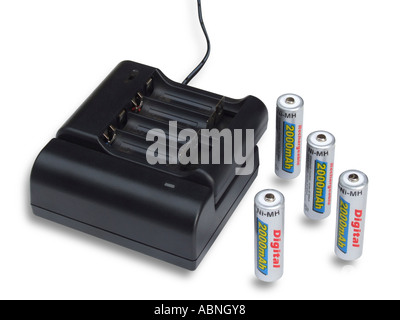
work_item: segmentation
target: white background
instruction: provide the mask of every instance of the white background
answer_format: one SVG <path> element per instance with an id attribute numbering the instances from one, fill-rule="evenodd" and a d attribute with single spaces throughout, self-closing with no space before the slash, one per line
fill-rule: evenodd
<path id="1" fill-rule="evenodd" d="M 197 18 L 196 0 L 132 0 L 38 1 L 15 0 L 0 2 L 0 89 L 1 129 L 0 298 L 77 299 L 383 299 L 400 299 L 399 244 L 399 154 L 400 80 L 399 1 L 343 0 L 328 1 L 314 0 L 203 0 L 204 17 L 212 43 L 211 59 L 190 85 L 234 98 L 241 98 L 251 94 L 263 100 L 269 109 L 271 119 L 268 130 L 260 142 L 261 162 L 259 176 L 196 272 L 190 272 L 36 217 L 30 212 L 29 175 L 36 156 L 62 125 L 106 76 L 120 61 L 129 59 L 159 68 L 173 80 L 182 81 L 205 54 L 205 42 Z M 292 182 L 283 182 L 274 176 L 274 152 L 275 106 L 277 97 L 288 92 L 298 93 L 305 99 L 305 135 L 320 128 L 334 133 L 337 140 L 334 195 L 339 174 L 345 170 L 354 168 L 368 173 L 370 184 L 364 257 L 355 263 L 341 263 L 334 255 L 335 211 L 327 220 L 317 223 L 309 222 L 302 214 L 304 175 Z M 258 283 L 253 274 L 253 200 L 255 193 L 266 188 L 277 188 L 286 195 L 285 275 L 277 284 Z"/>

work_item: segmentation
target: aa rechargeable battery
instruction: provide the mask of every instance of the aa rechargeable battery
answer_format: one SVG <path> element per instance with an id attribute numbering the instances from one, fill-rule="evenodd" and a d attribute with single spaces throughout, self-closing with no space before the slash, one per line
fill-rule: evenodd
<path id="1" fill-rule="evenodd" d="M 324 131 L 317 131 L 308 135 L 307 144 L 306 169 L 304 207 L 304 212 L 307 217 L 313 220 L 321 220 L 327 218 L 331 212 L 333 173 L 334 169 L 335 147 L 335 138 L 331 133 Z"/>
<path id="2" fill-rule="evenodd" d="M 299 96 L 294 94 L 285 94 L 278 98 L 276 114 L 276 147 L 275 168 L 275 172 L 278 177 L 285 179 L 293 179 L 299 176 L 301 172 L 301 159 L 302 139 L 303 125 L 304 103 L 303 99 Z"/>
<path id="3" fill-rule="evenodd" d="M 368 185 L 368 178 L 364 173 L 357 170 L 350 170 L 343 173 L 339 179 L 338 194 L 337 217 L 336 231 L 335 252 L 340 259 L 347 261 L 352 261 L 358 259 L 362 256 L 364 239 Z"/>
<path id="4" fill-rule="evenodd" d="M 284 212 L 285 200 L 283 195 L 279 191 L 273 190 L 265 190 L 258 193 L 255 198 L 255 274 L 258 279 L 265 282 L 273 282 L 281 278 L 283 274 L 284 260 Z"/>

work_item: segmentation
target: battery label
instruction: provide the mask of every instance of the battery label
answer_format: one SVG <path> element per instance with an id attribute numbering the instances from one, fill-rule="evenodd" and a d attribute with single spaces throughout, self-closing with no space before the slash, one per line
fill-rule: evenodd
<path id="1" fill-rule="evenodd" d="M 350 204 L 347 202 L 341 197 L 340 196 L 339 203 L 340 209 L 339 213 L 337 245 L 340 250 L 344 253 L 346 254 L 347 253 L 348 245 L 348 240 L 349 222 Z"/>
<path id="2" fill-rule="evenodd" d="M 318 160 L 315 161 L 314 184 L 313 210 L 318 213 L 322 214 L 325 213 L 326 200 L 327 178 L 328 165 L 326 162 L 322 162 Z"/>
<path id="3" fill-rule="evenodd" d="M 284 122 L 284 127 L 283 134 L 284 132 L 283 151 L 283 168 L 282 168 L 285 172 L 292 173 L 294 172 L 295 154 L 295 139 L 296 125 L 290 123 Z"/>
<path id="4" fill-rule="evenodd" d="M 265 275 L 268 275 L 268 262 L 267 264 L 268 256 L 268 225 L 257 219 L 257 231 L 258 229 L 257 236 L 257 241 L 258 255 L 257 253 L 258 259 L 258 270 Z"/>

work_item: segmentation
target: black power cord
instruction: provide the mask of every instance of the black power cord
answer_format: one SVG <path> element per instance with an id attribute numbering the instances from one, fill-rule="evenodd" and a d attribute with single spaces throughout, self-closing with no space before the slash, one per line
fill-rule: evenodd
<path id="1" fill-rule="evenodd" d="M 200 24 L 204 33 L 207 43 L 207 51 L 205 56 L 198 66 L 193 70 L 183 82 L 184 85 L 188 85 L 191 80 L 198 74 L 205 64 L 210 56 L 211 46 L 210 40 L 203 20 L 201 0 L 197 0 L 198 4 L 198 13 Z"/>

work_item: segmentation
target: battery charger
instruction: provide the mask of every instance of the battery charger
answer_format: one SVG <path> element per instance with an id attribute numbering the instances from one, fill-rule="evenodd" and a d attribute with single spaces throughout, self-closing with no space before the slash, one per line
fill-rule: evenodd
<path id="1" fill-rule="evenodd" d="M 128 61 L 121 62 L 59 131 L 55 139 L 51 140 L 38 156 L 31 173 L 31 205 L 36 215 L 191 270 L 195 270 L 256 177 L 259 165 L 258 148 L 254 144 L 254 168 L 250 175 L 235 175 L 236 164 L 180 164 L 148 164 L 146 152 L 151 144 L 146 138 L 148 131 L 155 128 L 167 130 L 169 121 L 176 121 L 178 132 L 189 127 L 199 134 L 201 129 L 236 130 L 254 129 L 254 143 L 259 141 L 267 127 L 268 113 L 264 104 L 257 98 L 250 96 L 241 100 L 236 100 L 170 81 L 159 69 Z M 174 137 L 168 136 L 168 143 Z"/>

